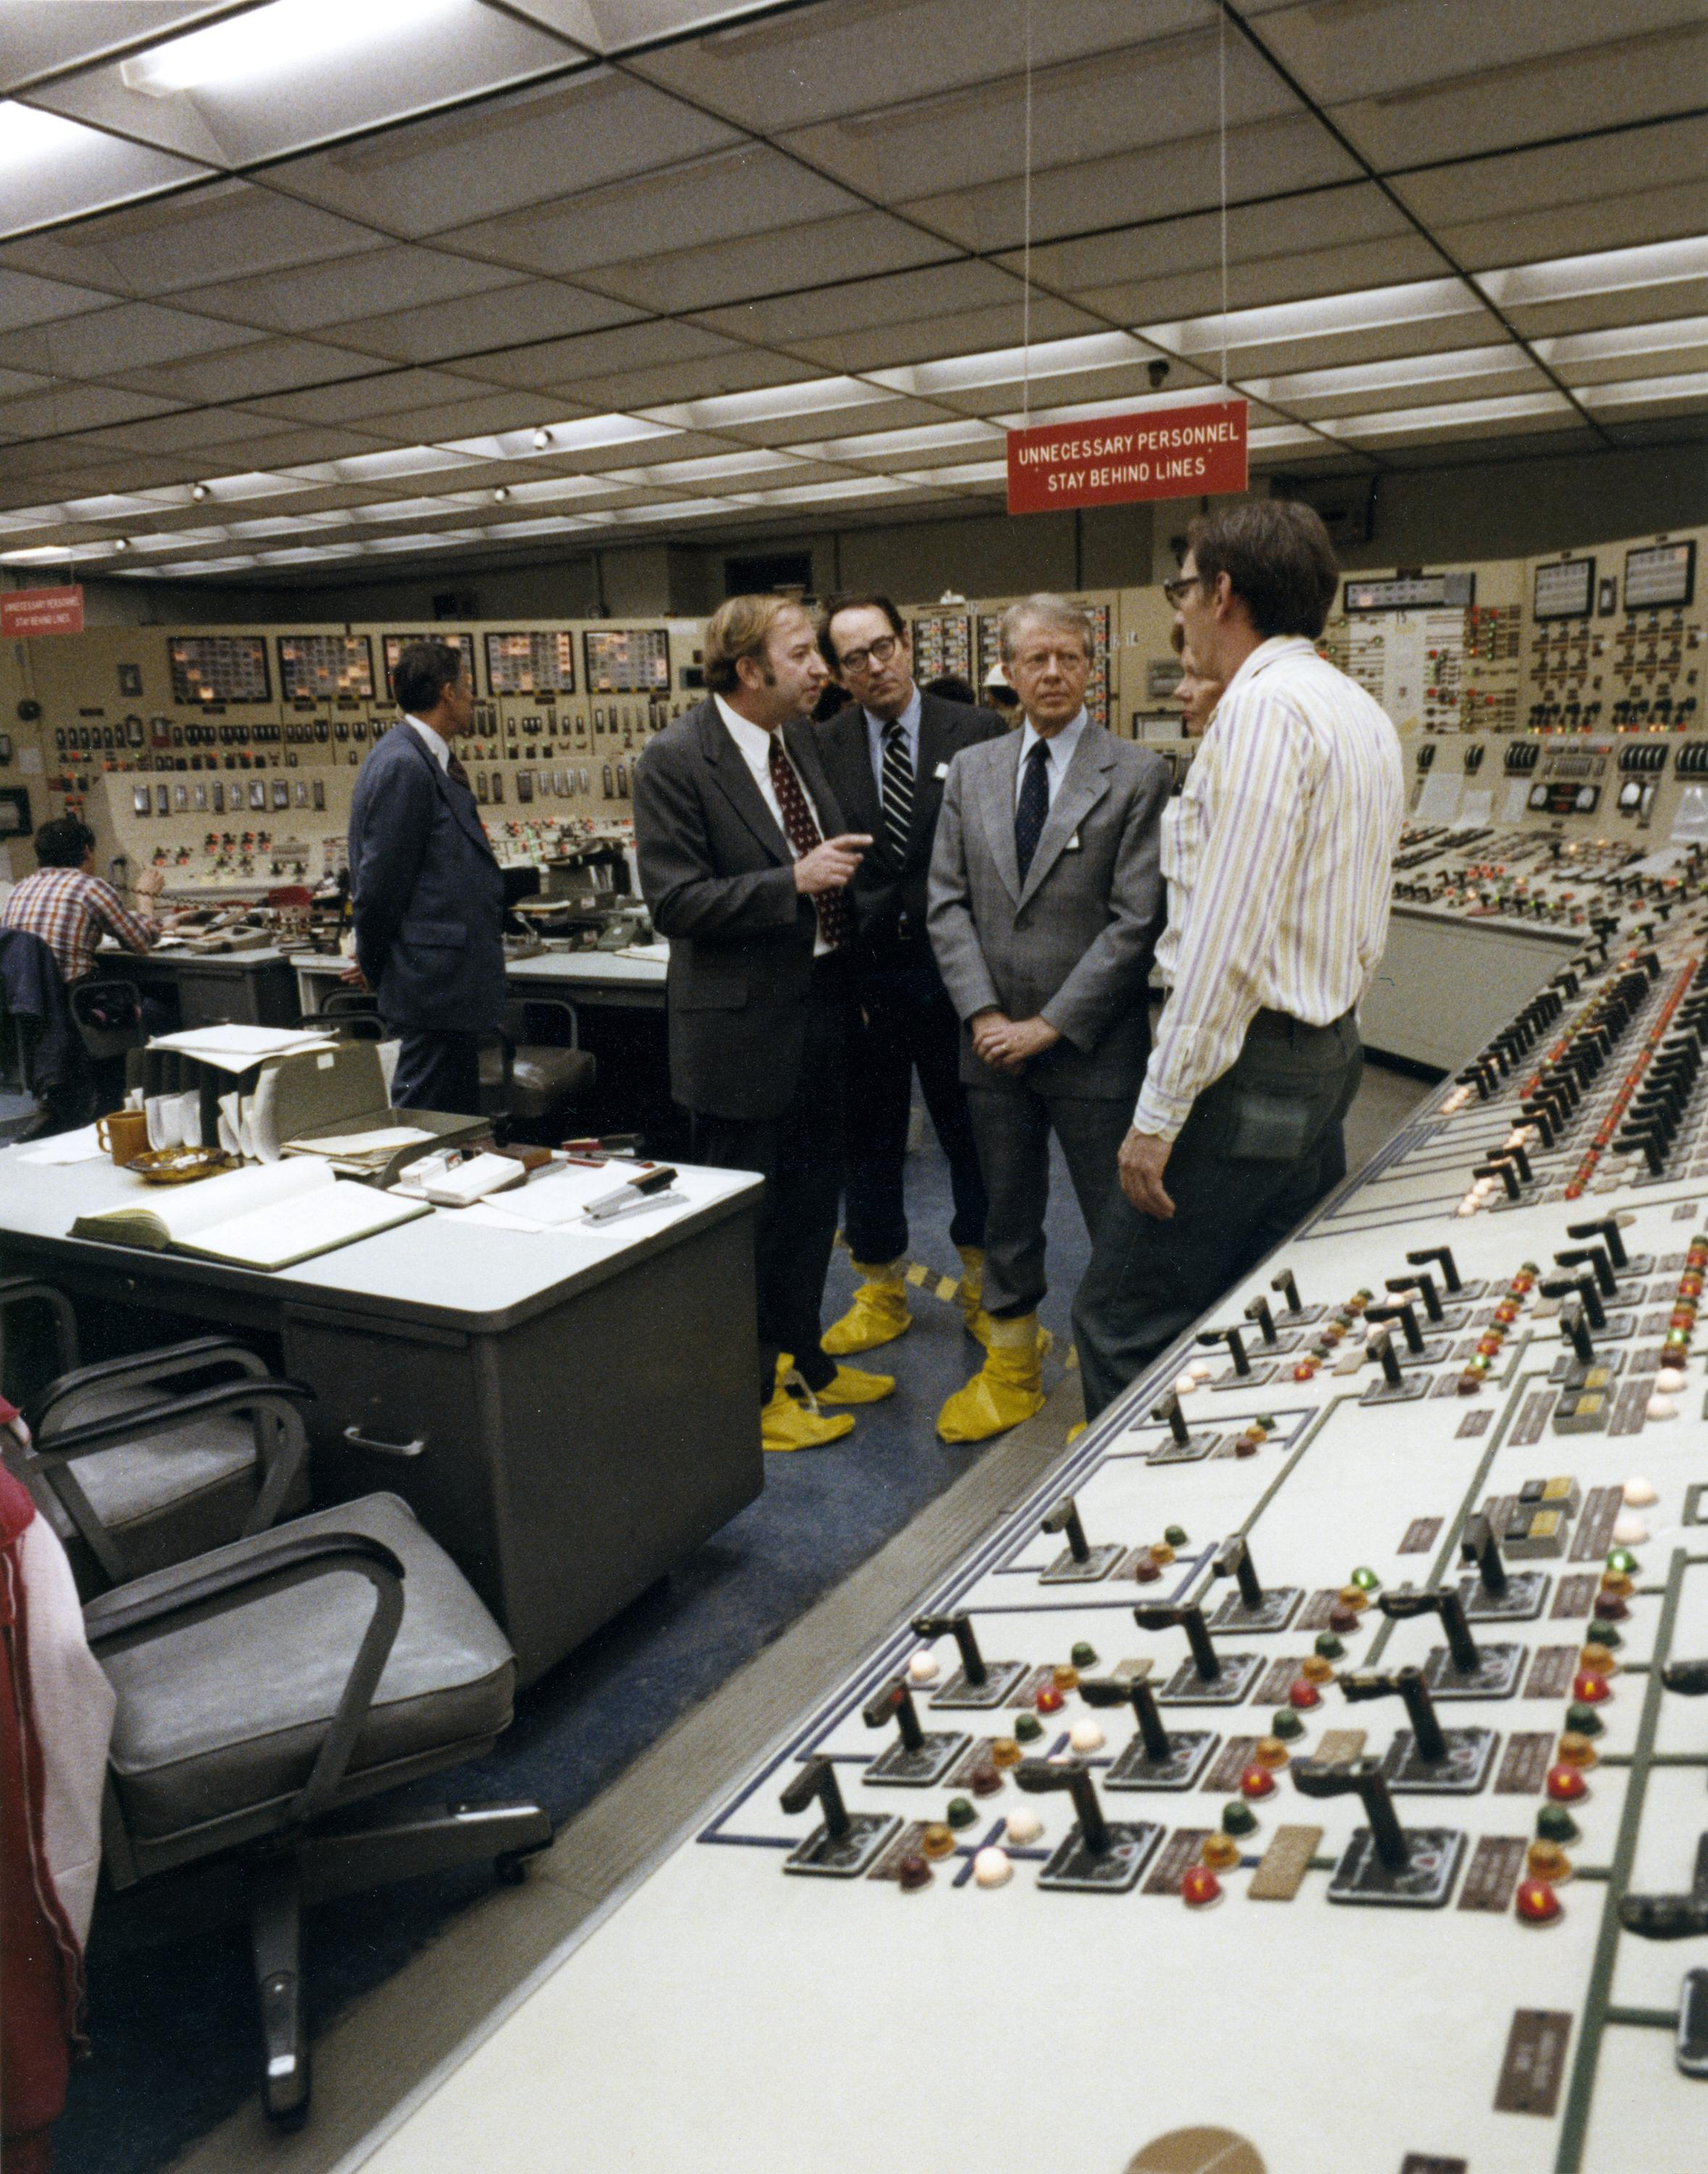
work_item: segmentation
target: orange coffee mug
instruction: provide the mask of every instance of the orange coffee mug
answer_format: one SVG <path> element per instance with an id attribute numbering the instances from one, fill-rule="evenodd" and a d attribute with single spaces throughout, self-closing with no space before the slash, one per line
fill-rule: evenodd
<path id="1" fill-rule="evenodd" d="M 96 1123 L 98 1144 L 109 1153 L 113 1162 L 122 1168 L 147 1149 L 149 1142 L 147 1111 L 122 1107 L 103 1117 Z"/>

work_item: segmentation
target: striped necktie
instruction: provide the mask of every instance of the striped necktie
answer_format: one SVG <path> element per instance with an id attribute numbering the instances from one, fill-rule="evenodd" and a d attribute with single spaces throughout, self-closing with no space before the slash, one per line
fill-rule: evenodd
<path id="1" fill-rule="evenodd" d="M 1019 798 L 1014 820 L 1018 870 L 1023 884 L 1026 879 L 1049 813 L 1048 782 L 1045 769 L 1049 758 L 1049 743 L 1042 738 L 1035 740 L 1026 758 L 1026 768 Z"/>
<path id="2" fill-rule="evenodd" d="M 898 719 L 885 727 L 881 770 L 881 792 L 884 838 L 892 857 L 899 864 L 905 861 L 913 803 L 914 778 L 905 728 Z"/>

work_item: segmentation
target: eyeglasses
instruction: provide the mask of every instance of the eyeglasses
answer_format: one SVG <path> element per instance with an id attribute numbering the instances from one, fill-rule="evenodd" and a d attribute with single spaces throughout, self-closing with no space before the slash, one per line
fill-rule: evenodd
<path id="1" fill-rule="evenodd" d="M 1176 608 L 1187 592 L 1201 585 L 1201 576 L 1196 575 L 1190 576 L 1181 576 L 1165 581 L 1160 586 L 1165 600 L 1171 608 Z"/>
<path id="2" fill-rule="evenodd" d="M 842 654 L 839 668 L 845 673 L 862 673 L 870 665 L 883 666 L 897 652 L 900 638 L 892 635 L 876 639 L 868 646 L 851 650 Z"/>

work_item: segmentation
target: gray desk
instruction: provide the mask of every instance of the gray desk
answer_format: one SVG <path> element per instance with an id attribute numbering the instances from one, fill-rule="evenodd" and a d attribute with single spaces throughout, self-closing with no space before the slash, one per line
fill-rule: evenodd
<path id="1" fill-rule="evenodd" d="M 96 955 L 96 971 L 134 981 L 176 1010 L 178 1025 L 186 1028 L 229 1022 L 275 1026 L 294 1026 L 298 1014 L 295 976 L 285 954 L 273 946 L 233 953 L 198 954 L 174 949 L 138 954 L 105 946 Z"/>
<path id="2" fill-rule="evenodd" d="M 42 1277 L 73 1296 L 95 1357 L 228 1326 L 317 1393 L 311 1414 L 316 1499 L 332 1501 L 385 1488 L 403 1496 L 458 1561 L 510 1635 L 524 1680 L 535 1678 L 675 1566 L 759 1491 L 762 1477 L 756 1402 L 753 1236 L 759 1181 L 739 1171 L 684 1171 L 685 1209 L 630 1219 L 603 1232 L 537 1234 L 483 1225 L 476 1211 L 442 1211 L 273 1274 L 67 1237 L 74 1218 L 144 1191 L 140 1181 L 103 1162 L 43 1167 L 23 1148 L 0 1152 L 0 1264 Z"/>
<path id="3" fill-rule="evenodd" d="M 665 1005 L 666 967 L 662 962 L 626 958 L 616 953 L 548 951 L 513 963 L 506 970 L 506 982 L 515 997 L 551 996 L 578 1007 L 583 1005 L 662 1011 Z M 325 996 L 338 987 L 345 962 L 323 955 L 298 955 L 289 960 L 296 976 L 300 1015 L 306 1017 L 318 1009 Z"/>

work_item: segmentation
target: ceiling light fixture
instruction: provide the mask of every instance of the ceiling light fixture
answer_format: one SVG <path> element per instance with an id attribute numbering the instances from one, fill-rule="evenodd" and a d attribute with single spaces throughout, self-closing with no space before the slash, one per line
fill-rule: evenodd
<path id="1" fill-rule="evenodd" d="M 120 76 L 127 89 L 157 98 L 214 85 L 240 83 L 259 75 L 322 69 L 332 57 L 420 27 L 424 20 L 461 0 L 273 0 L 270 3 L 163 43 L 121 63 Z"/>
<path id="2" fill-rule="evenodd" d="M 114 538 L 112 547 L 116 551 L 122 553 L 129 550 L 131 547 L 129 539 L 125 538 Z"/>
<path id="3" fill-rule="evenodd" d="M 551 430 L 543 427 L 535 430 L 532 436 L 532 445 L 535 451 L 543 452 L 549 448 L 554 442 Z"/>
<path id="4" fill-rule="evenodd" d="M 0 100 L 0 165 L 16 165 L 38 157 L 81 151 L 85 153 L 100 140 L 95 132 L 58 115 L 9 100 Z"/>
<path id="5" fill-rule="evenodd" d="M 491 495 L 494 500 L 500 504 L 507 502 L 511 495 L 509 487 L 501 485 L 494 489 Z"/>
<path id="6" fill-rule="evenodd" d="M 192 486 L 191 496 L 193 501 L 199 503 L 206 501 L 210 494 L 207 484 L 199 482 Z"/>

